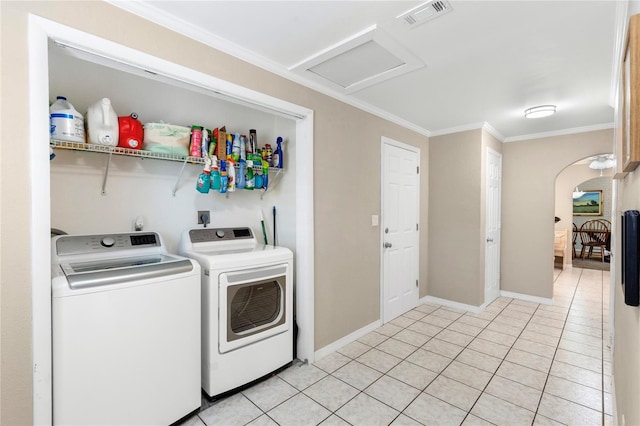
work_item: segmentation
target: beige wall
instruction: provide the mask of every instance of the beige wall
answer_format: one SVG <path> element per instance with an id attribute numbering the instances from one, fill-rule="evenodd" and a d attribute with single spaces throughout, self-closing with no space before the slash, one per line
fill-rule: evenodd
<path id="1" fill-rule="evenodd" d="M 501 290 L 545 298 L 553 298 L 553 258 L 555 186 L 556 177 L 561 170 L 580 159 L 599 154 L 612 152 L 613 143 L 613 131 L 609 129 L 584 133 L 543 138 L 525 141 L 506 143 L 503 147 L 502 235 L 501 274 Z"/>
<path id="2" fill-rule="evenodd" d="M 616 276 L 614 292 L 614 364 L 613 362 L 618 424 L 622 424 L 623 415 L 627 425 L 640 425 L 640 362 L 638 361 L 640 353 L 640 307 L 627 306 L 624 302 L 624 296 L 621 284 L 621 257 L 620 240 L 618 237 L 614 253 Z M 614 215 L 614 219 L 619 223 L 619 215 L 626 210 L 640 210 L 640 168 L 625 177 L 619 184 L 619 199 L 618 208 Z"/>
<path id="3" fill-rule="evenodd" d="M 478 248 L 482 235 L 481 210 L 482 184 L 481 180 L 482 156 L 482 129 L 429 138 L 429 179 L 431 186 L 429 193 L 429 238 L 428 295 L 474 306 L 482 305 L 483 300 L 484 274 L 479 273 L 484 261 Z"/>
<path id="4" fill-rule="evenodd" d="M 431 184 L 429 195 L 429 257 L 428 274 L 429 282 L 428 295 L 477 307 L 484 303 L 485 260 L 485 187 L 487 147 L 502 154 L 502 143 L 483 128 L 475 130 L 439 136 L 430 138 L 429 180 Z"/>
<path id="5" fill-rule="evenodd" d="M 615 240 L 614 257 L 614 272 L 615 280 L 613 292 L 614 312 L 614 359 L 613 363 L 616 405 L 616 417 L 619 424 L 640 425 L 640 364 L 638 360 L 640 352 L 640 308 L 625 305 L 621 285 L 621 261 L 620 238 Z M 616 209 L 613 214 L 614 224 L 619 226 L 619 217 L 624 210 L 640 210 L 640 168 L 636 170 L 628 175 L 617 185 L 617 200 Z M 628 15 L 640 14 L 640 2 L 634 1 L 628 4 Z M 617 117 L 621 116 L 620 107 L 617 111 Z M 621 44 L 625 37 L 619 37 Z"/>
<path id="6" fill-rule="evenodd" d="M 31 423 L 31 284 L 29 276 L 30 195 L 28 162 L 15 160 L 24 158 L 24 147 L 29 126 L 28 111 L 27 13 L 32 13 L 191 68 L 312 109 L 315 113 L 314 139 L 315 233 L 315 349 L 320 348 L 380 318 L 379 294 L 380 242 L 379 227 L 371 227 L 371 214 L 380 214 L 380 137 L 385 136 L 421 148 L 421 170 L 427 170 L 427 138 L 423 136 L 308 89 L 136 17 L 103 2 L 19 2 L 1 1 L 2 112 L 1 179 L 2 252 L 1 319 L 2 375 L 0 424 L 15 425 Z M 428 192 L 428 173 L 421 173 L 421 193 L 424 208 Z M 421 234 L 421 256 L 427 257 L 427 230 L 424 225 Z M 422 267 L 420 279 L 422 295 L 427 287 L 426 269 Z M 427 224 L 427 209 L 421 210 L 421 223 Z"/>

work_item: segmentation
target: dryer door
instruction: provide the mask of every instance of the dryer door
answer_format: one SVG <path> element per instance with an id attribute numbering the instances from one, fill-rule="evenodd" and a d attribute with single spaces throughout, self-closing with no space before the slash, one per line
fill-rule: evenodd
<path id="1" fill-rule="evenodd" d="M 220 275 L 219 298 L 220 303 L 219 318 L 219 352 L 224 353 L 284 332 L 289 329 L 291 320 L 287 317 L 286 292 L 290 291 L 287 287 L 287 264 L 263 268 L 224 273 Z"/>

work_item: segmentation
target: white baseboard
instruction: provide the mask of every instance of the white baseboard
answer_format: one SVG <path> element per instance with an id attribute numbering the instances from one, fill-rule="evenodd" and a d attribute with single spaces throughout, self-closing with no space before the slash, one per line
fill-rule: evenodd
<path id="1" fill-rule="evenodd" d="M 322 348 L 315 352 L 315 362 L 322 358 L 353 342 L 367 334 L 372 331 L 378 328 L 382 325 L 381 320 L 378 320 L 362 328 L 357 330 L 350 334 Z"/>
<path id="2" fill-rule="evenodd" d="M 537 303 L 549 305 L 553 304 L 553 298 L 545 298 L 534 296 L 501 290 L 500 293 L 502 297 L 506 297 Z"/>
<path id="3" fill-rule="evenodd" d="M 432 303 L 460 310 L 467 311 L 474 313 L 481 313 L 487 306 L 484 304 L 480 306 L 475 306 L 461 303 L 431 296 L 426 296 L 419 300 L 420 304 L 428 303 Z"/>

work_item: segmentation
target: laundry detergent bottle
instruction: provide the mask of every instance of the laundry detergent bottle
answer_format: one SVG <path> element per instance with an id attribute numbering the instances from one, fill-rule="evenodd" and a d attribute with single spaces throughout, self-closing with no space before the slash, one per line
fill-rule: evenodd
<path id="1" fill-rule="evenodd" d="M 90 143 L 111 146 L 117 146 L 119 142 L 119 130 L 118 117 L 112 106 L 110 99 L 106 98 L 102 98 L 88 108 L 87 115 L 87 128 Z"/>
<path id="2" fill-rule="evenodd" d="M 50 107 L 50 132 L 51 138 L 70 142 L 85 143 L 85 128 L 83 115 L 76 111 L 72 104 L 63 96 L 58 96 L 56 101 Z"/>

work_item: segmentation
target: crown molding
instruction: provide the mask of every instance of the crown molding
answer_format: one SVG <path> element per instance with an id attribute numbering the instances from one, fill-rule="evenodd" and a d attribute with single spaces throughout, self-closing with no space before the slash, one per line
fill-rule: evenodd
<path id="1" fill-rule="evenodd" d="M 604 124 L 593 125 L 547 132 L 542 133 L 532 134 L 510 137 L 505 138 L 504 143 L 521 141 L 566 135 L 572 134 L 583 133 L 614 128 L 614 123 L 602 123 Z"/>
<path id="2" fill-rule="evenodd" d="M 334 90 L 330 89 L 310 80 L 297 75 L 279 64 L 214 34 L 194 27 L 185 21 L 163 11 L 145 1 L 105 0 L 110 4 L 144 19 L 194 40 L 267 71 L 349 105 L 410 130 L 428 137 L 431 135 L 429 130 L 382 110 L 362 101 L 356 100 Z"/>
<path id="3" fill-rule="evenodd" d="M 480 123 L 475 123 L 443 129 L 436 131 L 430 131 L 430 137 L 440 136 L 445 135 L 463 132 L 472 130 L 483 129 L 485 130 L 501 142 L 504 142 L 505 138 L 501 133 L 487 122 L 478 122 Z"/>

